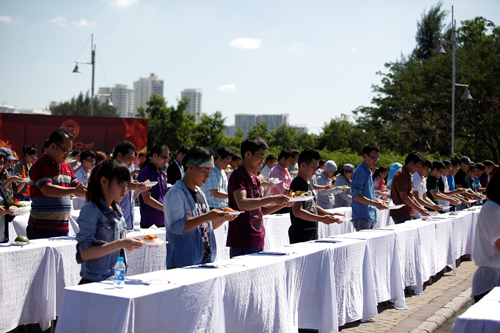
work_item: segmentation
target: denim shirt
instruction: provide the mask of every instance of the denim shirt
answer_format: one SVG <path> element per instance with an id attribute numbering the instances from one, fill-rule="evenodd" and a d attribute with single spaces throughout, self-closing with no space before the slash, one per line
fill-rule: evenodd
<path id="1" fill-rule="evenodd" d="M 197 215 L 195 202 L 189 190 L 185 185 L 183 181 L 179 180 L 168 190 L 165 200 L 168 204 L 164 205 L 164 209 L 167 244 L 167 269 L 176 268 L 203 263 L 204 249 L 200 231 L 198 227 L 189 231 L 183 232 L 186 219 Z M 217 253 L 216 244 L 212 223 L 209 221 L 209 227 L 210 247 L 211 255 L 210 262 L 214 261 Z M 206 198 L 200 187 L 196 187 L 201 194 L 206 202 Z"/>
<path id="2" fill-rule="evenodd" d="M 360 194 L 367 198 L 371 200 L 375 200 L 375 195 L 372 174 L 370 170 L 363 161 L 356 169 L 353 174 L 351 186 L 352 192 L 352 197 Z M 375 223 L 377 222 L 376 215 L 376 209 L 374 206 L 362 204 L 357 201 L 353 199 L 352 202 L 352 219 L 361 218 Z"/>
<path id="3" fill-rule="evenodd" d="M 113 268 L 121 251 L 116 251 L 100 258 L 84 261 L 81 257 L 81 252 L 93 246 L 97 246 L 112 242 L 126 237 L 126 224 L 118 204 L 117 207 L 118 211 L 111 210 L 105 202 L 101 199 L 101 204 L 104 208 L 104 212 L 93 202 L 89 202 L 83 207 L 77 220 L 80 230 L 75 239 L 78 241 L 76 258 L 77 262 L 82 264 L 80 274 L 84 279 L 97 282 L 107 279 L 114 274 Z M 123 251 L 125 255 L 127 251 Z"/>

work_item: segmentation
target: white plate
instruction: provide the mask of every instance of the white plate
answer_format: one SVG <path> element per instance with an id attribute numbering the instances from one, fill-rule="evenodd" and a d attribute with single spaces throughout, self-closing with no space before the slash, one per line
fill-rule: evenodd
<path id="1" fill-rule="evenodd" d="M 282 182 L 283 181 L 277 178 L 270 178 L 269 177 L 268 182 L 275 184 L 278 184 Z"/>
<path id="2" fill-rule="evenodd" d="M 459 215 L 459 212 L 453 211 L 448 214 L 450 215 Z"/>
<path id="3" fill-rule="evenodd" d="M 291 198 L 290 197 L 289 202 L 299 202 L 312 200 L 315 197 L 311 196 L 301 197 L 303 196 L 296 196 L 298 197 Z"/>
<path id="4" fill-rule="evenodd" d="M 14 246 L 23 246 L 28 245 L 31 243 L 29 242 L 19 242 L 13 241 L 15 242 L 10 242 L 8 243 Z"/>
<path id="5" fill-rule="evenodd" d="M 29 207 L 28 209 L 24 208 L 25 209 L 20 209 L 12 210 L 13 214 L 17 216 L 21 215 L 25 215 L 29 213 L 30 211 Z"/>
<path id="6" fill-rule="evenodd" d="M 145 245 L 149 247 L 154 248 L 160 246 L 161 246 L 167 243 L 166 241 L 160 240 L 159 242 L 149 243 L 150 242 L 145 242 Z"/>
<path id="7" fill-rule="evenodd" d="M 140 184 L 145 185 L 147 187 L 152 187 L 158 184 L 158 181 L 155 181 L 151 182 L 140 182 Z"/>
<path id="8" fill-rule="evenodd" d="M 229 212 L 228 215 L 232 216 L 236 216 L 241 214 L 245 212 L 243 211 L 239 211 L 235 212 Z"/>
<path id="9" fill-rule="evenodd" d="M 20 183 L 29 183 L 30 182 L 30 178 L 24 178 L 20 181 L 18 182 Z"/>
<path id="10" fill-rule="evenodd" d="M 402 204 L 400 205 L 389 206 L 389 208 L 387 209 L 392 210 L 399 209 L 403 207 L 404 206 L 406 205 Z"/>

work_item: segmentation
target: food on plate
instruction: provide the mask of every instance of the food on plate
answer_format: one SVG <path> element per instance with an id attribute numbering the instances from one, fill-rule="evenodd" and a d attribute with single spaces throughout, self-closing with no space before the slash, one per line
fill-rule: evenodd
<path id="1" fill-rule="evenodd" d="M 293 191 L 289 194 L 289 198 L 294 198 L 300 196 L 305 197 L 307 193 L 308 192 L 303 191 L 299 191 L 301 190 L 297 191 L 293 192 Z"/>
<path id="2" fill-rule="evenodd" d="M 7 204 L 8 204 L 9 209 L 12 209 L 12 207 L 22 208 L 28 207 L 26 205 L 22 203 L 17 199 L 14 200 L 8 200 Z M 15 209 L 17 208 L 13 208 Z"/>
<path id="3" fill-rule="evenodd" d="M 347 189 L 350 187 L 347 185 L 342 185 L 342 189 Z"/>
<path id="4" fill-rule="evenodd" d="M 157 243 L 161 242 L 161 238 L 160 240 L 157 235 L 153 234 L 149 234 L 143 237 L 143 241 L 146 243 Z"/>
<path id="5" fill-rule="evenodd" d="M 11 210 L 17 210 L 20 208 L 14 205 L 11 206 L 9 206 L 8 209 L 9 210 L 13 211 Z"/>
<path id="6" fill-rule="evenodd" d="M 15 242 L 20 243 L 29 243 L 30 241 L 26 236 L 20 235 L 16 237 Z"/>
<path id="7" fill-rule="evenodd" d="M 146 180 L 144 181 L 146 182 L 150 182 L 150 180 L 148 179 Z"/>
<path id="8" fill-rule="evenodd" d="M 237 211 L 228 207 L 226 207 L 221 211 L 226 212 L 237 212 Z"/>

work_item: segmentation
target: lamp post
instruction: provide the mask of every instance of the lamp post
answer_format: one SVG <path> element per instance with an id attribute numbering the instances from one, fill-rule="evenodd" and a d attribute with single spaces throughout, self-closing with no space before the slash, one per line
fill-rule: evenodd
<path id="1" fill-rule="evenodd" d="M 456 22 L 454 19 L 454 9 L 452 5 L 452 58 L 452 123 L 451 154 L 452 158 L 454 154 L 455 140 L 455 86 L 462 86 L 466 87 L 466 90 L 460 99 L 468 100 L 472 100 L 472 97 L 468 89 L 469 85 L 460 84 L 456 84 Z M 434 54 L 446 54 L 446 52 L 442 45 L 438 45 L 435 50 Z"/>
<path id="2" fill-rule="evenodd" d="M 92 65 L 92 72 L 91 91 L 91 98 L 90 105 L 91 117 L 93 116 L 94 102 L 94 92 L 95 70 L 95 53 L 96 47 L 93 42 L 93 34 L 91 34 L 91 63 L 79 61 L 75 61 L 76 64 L 73 73 L 81 73 L 78 64 L 83 64 Z"/>

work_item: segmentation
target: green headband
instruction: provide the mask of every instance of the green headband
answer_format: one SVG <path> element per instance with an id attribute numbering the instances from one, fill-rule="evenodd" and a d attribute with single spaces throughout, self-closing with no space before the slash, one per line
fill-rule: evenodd
<path id="1" fill-rule="evenodd" d="M 196 159 L 189 159 L 186 163 L 186 167 L 187 167 L 192 164 L 196 166 L 197 167 L 208 167 L 213 168 L 214 166 L 214 159 L 212 155 L 210 155 L 210 156 L 206 158 Z"/>

